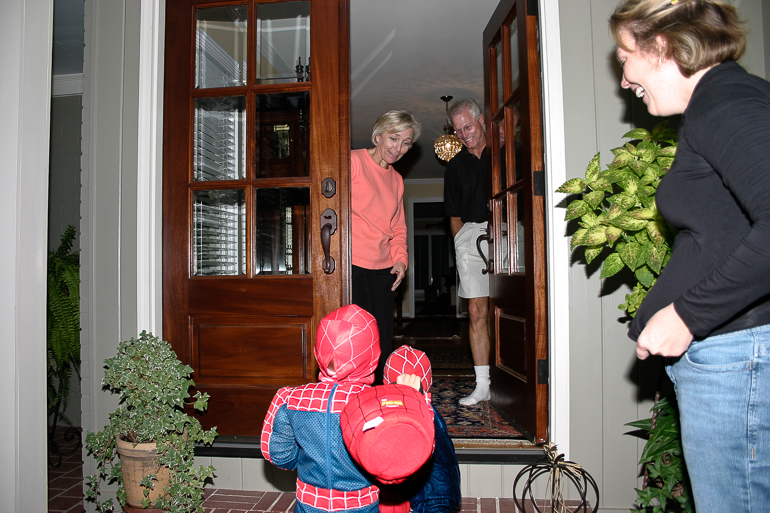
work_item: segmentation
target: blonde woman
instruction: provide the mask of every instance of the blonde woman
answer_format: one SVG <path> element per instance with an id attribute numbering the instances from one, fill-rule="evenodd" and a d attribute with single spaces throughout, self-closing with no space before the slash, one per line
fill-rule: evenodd
<path id="1" fill-rule="evenodd" d="M 379 327 L 381 356 L 375 375 L 375 384 L 382 384 L 385 361 L 392 351 L 394 292 L 405 276 L 408 261 L 407 236 L 403 204 L 403 179 L 392 165 L 403 157 L 420 136 L 421 126 L 408 111 L 392 110 L 380 116 L 374 126 L 371 138 L 374 148 L 353 150 L 351 156 L 352 302 L 370 312 L 376 319 Z"/>

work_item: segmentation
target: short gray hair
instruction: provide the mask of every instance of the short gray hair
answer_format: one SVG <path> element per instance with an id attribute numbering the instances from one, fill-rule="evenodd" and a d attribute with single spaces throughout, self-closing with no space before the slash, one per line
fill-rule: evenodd
<path id="1" fill-rule="evenodd" d="M 469 109 L 471 114 L 476 121 L 481 117 L 482 113 L 480 106 L 473 98 L 466 98 L 454 102 L 449 108 L 449 116 L 450 120 L 457 115 L 461 114 L 464 110 Z"/>
<path id="2" fill-rule="evenodd" d="M 381 115 L 377 120 L 374 126 L 371 139 L 372 143 L 376 145 L 376 137 L 381 135 L 386 132 L 393 133 L 401 132 L 411 128 L 413 130 L 412 145 L 416 142 L 421 133 L 421 124 L 417 122 L 410 112 L 403 110 L 391 110 Z"/>

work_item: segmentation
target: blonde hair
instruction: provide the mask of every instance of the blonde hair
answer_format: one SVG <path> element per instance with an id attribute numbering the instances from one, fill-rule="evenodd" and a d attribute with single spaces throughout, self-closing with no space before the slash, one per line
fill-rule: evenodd
<path id="1" fill-rule="evenodd" d="M 374 126 L 371 139 L 372 143 L 376 145 L 376 138 L 386 132 L 393 133 L 401 132 L 411 128 L 413 133 L 411 144 L 415 144 L 421 133 L 421 124 L 416 121 L 412 114 L 404 110 L 391 110 L 381 115 L 377 120 Z"/>
<path id="2" fill-rule="evenodd" d="M 726 61 L 737 60 L 744 54 L 746 31 L 734 7 L 720 0 L 622 0 L 609 19 L 611 33 L 618 46 L 627 50 L 621 39 L 622 32 L 627 32 L 641 51 L 660 55 L 674 60 L 686 78 L 701 70 Z M 664 41 L 659 43 L 658 36 Z"/>

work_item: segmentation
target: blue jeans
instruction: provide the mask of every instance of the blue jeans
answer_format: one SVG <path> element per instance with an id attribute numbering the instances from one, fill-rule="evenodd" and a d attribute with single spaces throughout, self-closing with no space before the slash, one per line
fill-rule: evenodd
<path id="1" fill-rule="evenodd" d="M 767 512 L 770 508 L 770 324 L 759 327 L 707 338 L 693 343 L 680 359 L 667 366 L 667 372 L 675 387 L 680 413 L 682 439 L 685 461 L 691 480 L 697 513 L 720 512 Z"/>

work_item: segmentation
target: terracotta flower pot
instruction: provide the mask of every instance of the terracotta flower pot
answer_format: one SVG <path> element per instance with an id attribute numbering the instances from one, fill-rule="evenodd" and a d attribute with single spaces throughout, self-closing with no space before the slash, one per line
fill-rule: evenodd
<path id="1" fill-rule="evenodd" d="M 164 487 L 169 485 L 170 479 L 168 466 L 158 467 L 158 457 L 155 443 L 140 443 L 135 445 L 117 437 L 117 450 L 120 457 L 125 490 L 127 495 L 127 504 L 132 507 L 142 509 L 142 501 L 145 497 L 143 493 L 145 489 L 139 482 L 148 474 L 153 473 L 157 475 L 157 480 L 154 484 L 154 489 L 150 490 L 149 497 L 152 507 L 163 492 Z"/>

